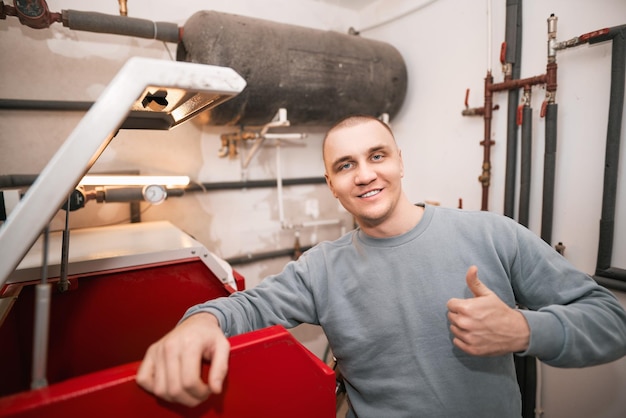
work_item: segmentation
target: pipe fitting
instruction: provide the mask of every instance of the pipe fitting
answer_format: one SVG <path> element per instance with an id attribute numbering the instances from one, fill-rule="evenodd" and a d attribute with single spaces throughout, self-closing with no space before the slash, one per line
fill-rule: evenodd
<path id="1" fill-rule="evenodd" d="M 482 187 L 489 187 L 490 183 L 490 163 L 488 162 L 484 162 L 482 166 L 483 170 L 482 174 L 478 177 L 478 181 L 484 186 Z"/>
<path id="2" fill-rule="evenodd" d="M 548 25 L 548 49 L 547 54 L 548 58 L 548 62 L 554 62 L 556 55 L 556 38 L 557 24 L 558 18 L 553 14 L 551 14 L 547 21 Z"/>
<path id="3" fill-rule="evenodd" d="M 128 15 L 127 4 L 127 0 L 118 0 L 119 6 L 120 16 L 126 16 Z"/>

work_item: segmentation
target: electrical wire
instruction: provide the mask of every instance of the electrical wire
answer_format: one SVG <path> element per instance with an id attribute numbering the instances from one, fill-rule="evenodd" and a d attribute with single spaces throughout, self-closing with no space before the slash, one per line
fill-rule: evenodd
<path id="1" fill-rule="evenodd" d="M 171 61 L 175 61 L 175 60 L 169 48 L 168 47 L 167 43 L 164 40 L 163 43 L 164 47 L 168 54 L 169 58 Z"/>
<path id="2" fill-rule="evenodd" d="M 535 418 L 540 418 L 543 416 L 544 412 L 542 404 L 542 385 L 543 381 L 542 364 L 538 359 L 536 359 L 537 363 L 536 371 L 537 375 L 536 399 L 535 406 Z"/>
<path id="3" fill-rule="evenodd" d="M 437 1 L 438 0 L 428 0 L 423 3 L 416 6 L 406 11 L 382 21 L 365 27 L 358 30 L 351 28 L 350 31 L 352 33 L 357 34 L 371 30 L 390 23 L 405 17 L 428 6 Z"/>

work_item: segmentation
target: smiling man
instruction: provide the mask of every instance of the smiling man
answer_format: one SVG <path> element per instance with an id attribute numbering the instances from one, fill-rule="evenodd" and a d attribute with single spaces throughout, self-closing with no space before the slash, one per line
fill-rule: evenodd
<path id="1" fill-rule="evenodd" d="M 338 122 L 325 136 L 323 150 L 327 182 L 333 194 L 354 217 L 359 227 L 333 242 L 322 242 L 303 254 L 297 261 L 289 262 L 281 273 L 267 278 L 257 287 L 189 308 L 178 326 L 148 349 L 136 381 L 147 390 L 167 400 L 193 406 L 205 400 L 211 392 L 220 392 L 228 369 L 229 344 L 226 337 L 277 324 L 290 328 L 302 323 L 321 324 L 344 379 L 350 403 L 348 417 L 521 417 L 521 399 L 512 356 L 534 356 L 555 367 L 582 367 L 611 361 L 626 355 L 626 313 L 614 296 L 572 265 L 536 235 L 507 217 L 489 213 L 412 204 L 402 190 L 403 158 L 389 126 L 370 116 L 354 116 Z M 212 360 L 208 385 L 200 379 L 200 359 Z"/>
<path id="2" fill-rule="evenodd" d="M 332 193 L 339 200 L 343 207 L 353 215 L 357 223 L 364 232 L 373 237 L 388 237 L 406 232 L 419 222 L 424 209 L 409 202 L 401 187 L 401 180 L 404 174 L 401 153 L 388 126 L 376 119 L 369 118 L 349 118 L 334 127 L 327 133 L 323 146 L 323 151 L 326 171 L 325 177 Z"/>

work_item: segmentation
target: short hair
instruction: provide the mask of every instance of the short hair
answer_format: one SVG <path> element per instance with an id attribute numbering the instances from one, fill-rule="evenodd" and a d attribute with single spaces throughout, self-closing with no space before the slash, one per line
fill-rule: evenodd
<path id="1" fill-rule="evenodd" d="M 326 133 L 323 139 L 322 146 L 322 156 L 324 159 L 325 149 L 325 145 L 328 138 L 331 134 L 340 129 L 354 126 L 368 122 L 373 121 L 378 123 L 386 129 L 390 133 L 395 143 L 395 137 L 389 125 L 380 119 L 374 116 L 366 114 L 356 114 L 347 116 L 339 120 L 330 127 Z"/>
<path id="2" fill-rule="evenodd" d="M 345 117 L 341 119 L 332 125 L 327 132 L 324 138 L 324 143 L 328 137 L 333 132 L 342 128 L 355 126 L 364 123 L 371 121 L 374 121 L 385 127 L 395 140 L 395 137 L 389 125 L 380 119 L 374 116 L 366 114 L 358 114 Z"/>

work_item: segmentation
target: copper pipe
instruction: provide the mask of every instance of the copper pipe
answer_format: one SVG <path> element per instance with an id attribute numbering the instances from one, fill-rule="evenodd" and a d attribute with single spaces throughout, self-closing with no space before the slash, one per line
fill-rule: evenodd
<path id="1" fill-rule="evenodd" d="M 546 86 L 546 90 L 548 93 L 552 93 L 552 97 L 556 91 L 557 87 L 557 66 L 556 62 L 550 62 L 547 64 L 546 83 L 545 81 Z"/>
<path id="2" fill-rule="evenodd" d="M 490 147 L 496 143 L 491 140 L 491 125 L 493 106 L 493 92 L 516 90 L 522 88 L 529 92 L 532 86 L 537 85 L 546 85 L 546 100 L 544 104 L 544 109 L 547 104 L 554 104 L 557 86 L 557 72 L 556 55 L 554 45 L 556 34 L 556 18 L 553 14 L 548 21 L 548 48 L 549 52 L 547 65 L 545 74 L 523 79 L 512 79 L 510 74 L 506 72 L 504 81 L 499 83 L 493 83 L 493 78 L 489 70 L 485 82 L 485 103 L 483 108 L 468 109 L 467 105 L 463 115 L 483 114 L 485 127 L 484 140 L 480 143 L 484 148 L 484 155 L 483 160 L 482 173 L 479 177 L 482 187 L 482 201 L 481 210 L 488 210 L 488 193 L 491 174 Z M 542 116 L 545 113 L 542 107 Z"/>
<path id="3" fill-rule="evenodd" d="M 491 169 L 490 156 L 490 147 L 496 143 L 490 139 L 491 135 L 491 123 L 493 110 L 492 107 L 492 94 L 493 77 L 490 71 L 488 71 L 485 80 L 484 99 L 485 97 L 484 112 L 484 138 L 480 145 L 484 147 L 483 158 L 482 173 L 478 179 L 482 185 L 482 199 L 481 210 L 488 210 L 488 195 L 490 183 L 490 173 Z"/>
<path id="4" fill-rule="evenodd" d="M 541 75 L 523 79 L 519 79 L 504 81 L 500 83 L 495 83 L 490 86 L 492 92 L 500 91 L 511 90 L 517 89 L 524 88 L 535 85 L 546 84 L 548 79 L 547 74 Z"/>
<path id="5" fill-rule="evenodd" d="M 128 15 L 127 4 L 127 0 L 118 0 L 120 16 L 126 16 Z"/>

